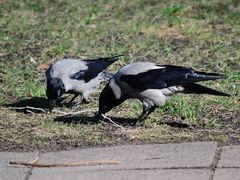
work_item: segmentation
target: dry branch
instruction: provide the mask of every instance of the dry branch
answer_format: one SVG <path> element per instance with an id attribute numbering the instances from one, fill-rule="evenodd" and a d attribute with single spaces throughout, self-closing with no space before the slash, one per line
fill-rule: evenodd
<path id="1" fill-rule="evenodd" d="M 79 111 L 72 112 L 70 111 L 68 112 L 56 110 L 52 110 L 52 112 L 56 113 L 60 114 L 56 116 L 60 117 L 64 116 L 75 115 L 82 114 L 88 112 L 95 112 L 99 109 L 95 108 L 91 108 L 93 109 L 87 109 Z M 36 110 L 40 111 L 44 113 L 45 113 L 49 112 L 41 108 L 39 108 L 28 106 L 24 106 L 26 107 L 1 107 L 0 109 L 4 109 L 5 111 L 5 109 L 16 110 L 27 110 L 25 111 L 33 114 L 34 114 L 34 110 Z M 108 121 L 110 125 L 114 126 L 115 127 L 120 128 L 124 130 L 124 127 L 120 125 L 115 122 L 110 118 L 102 114 L 103 119 Z M 104 124 L 105 124 L 104 121 L 100 121 Z"/>
<path id="2" fill-rule="evenodd" d="M 57 110 L 53 110 L 51 111 L 57 113 L 62 114 L 57 116 L 61 116 L 74 115 L 85 113 L 88 112 L 96 112 L 97 110 L 97 108 L 93 108 L 91 109 L 87 109 L 79 111 L 71 112 L 66 112 Z"/>
<path id="3" fill-rule="evenodd" d="M 36 163 L 35 161 L 31 162 L 15 161 L 10 161 L 9 164 L 14 165 L 20 166 L 19 165 L 31 167 L 47 168 L 54 167 L 70 167 L 83 166 L 87 166 L 104 165 L 110 165 L 117 164 L 121 163 L 119 161 L 109 160 L 93 160 L 91 161 L 84 161 L 73 163 L 60 163 L 46 164 Z"/>
<path id="4" fill-rule="evenodd" d="M 108 117 L 103 114 L 100 115 L 102 116 L 104 120 L 108 120 L 112 126 L 123 129 L 124 131 L 124 127 L 120 125 L 115 122 L 109 117 Z"/>
<path id="5" fill-rule="evenodd" d="M 38 108 L 29 106 L 24 106 L 26 107 L 1 107 L 0 109 L 7 110 L 25 110 L 29 112 L 30 111 L 35 110 L 43 112 L 45 112 L 47 111 L 42 108 Z"/>
<path id="6" fill-rule="evenodd" d="M 33 113 L 34 113 L 34 109 L 36 111 L 40 111 L 44 113 L 45 113 L 49 112 L 47 111 L 46 110 L 42 108 L 38 108 L 29 106 L 24 106 L 26 107 L 1 107 L 0 109 L 5 110 L 26 110 L 26 112 Z M 91 109 L 87 109 L 79 111 L 72 112 L 68 112 L 56 110 L 52 110 L 52 112 L 57 113 L 62 115 L 57 115 L 60 116 L 75 115 L 84 113 L 89 112 L 93 112 L 97 111 L 97 108 L 93 108 Z"/>

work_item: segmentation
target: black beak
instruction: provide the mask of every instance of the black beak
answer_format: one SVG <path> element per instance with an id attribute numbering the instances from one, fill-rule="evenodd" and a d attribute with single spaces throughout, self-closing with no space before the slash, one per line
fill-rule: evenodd
<path id="1" fill-rule="evenodd" d="M 49 99 L 49 111 L 51 112 L 53 109 L 56 103 L 56 99 Z"/>

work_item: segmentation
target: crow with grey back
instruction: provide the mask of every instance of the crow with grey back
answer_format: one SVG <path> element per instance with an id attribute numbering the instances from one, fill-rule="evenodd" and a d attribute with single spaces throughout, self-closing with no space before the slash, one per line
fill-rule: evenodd
<path id="1" fill-rule="evenodd" d="M 81 95 L 81 101 L 75 105 L 76 107 L 84 101 L 88 101 L 89 95 L 93 90 L 99 86 L 101 82 L 108 80 L 111 76 L 111 74 L 103 71 L 104 70 L 113 63 L 118 60 L 121 55 L 117 55 L 117 56 L 101 58 L 79 60 L 81 59 L 63 59 L 58 61 L 54 64 L 50 66 L 46 72 L 46 81 L 47 85 L 46 94 L 48 98 L 49 102 L 49 107 L 51 111 L 55 104 L 57 99 L 65 93 L 70 93 L 75 95 L 70 102 L 71 104 L 77 96 Z"/>
<path id="2" fill-rule="evenodd" d="M 185 93 L 202 94 L 207 94 L 219 96 L 225 96 L 229 97 L 231 95 L 197 84 L 196 82 L 204 81 L 222 79 L 226 77 L 220 74 L 214 73 L 209 73 L 197 71 L 191 68 L 169 65 L 158 65 L 154 63 L 148 62 L 136 62 L 128 65 L 120 69 L 110 80 L 103 90 L 100 95 L 99 102 L 99 110 L 97 116 L 97 118 L 105 117 L 105 113 L 109 112 L 113 107 L 117 106 L 126 100 L 132 98 L 140 100 L 142 103 L 143 109 L 142 113 L 137 120 L 141 121 L 148 115 L 155 110 L 156 107 L 164 105 L 166 100 L 172 95 L 179 92 Z"/>

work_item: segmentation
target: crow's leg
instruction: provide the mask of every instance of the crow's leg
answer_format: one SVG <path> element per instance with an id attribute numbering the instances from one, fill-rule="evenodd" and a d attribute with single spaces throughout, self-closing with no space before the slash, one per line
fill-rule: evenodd
<path id="1" fill-rule="evenodd" d="M 83 101 L 84 101 L 84 97 L 82 96 L 81 95 L 80 101 L 74 104 L 69 108 L 71 109 L 75 109 L 79 108 Z"/>
<path id="2" fill-rule="evenodd" d="M 158 107 L 156 106 L 152 106 L 148 112 L 147 115 L 149 115 Z"/>
<path id="3" fill-rule="evenodd" d="M 142 113 L 139 117 L 138 120 L 141 122 L 150 114 L 155 110 L 157 106 L 152 106 L 149 104 L 145 102 L 143 102 L 143 109 Z"/>
<path id="4" fill-rule="evenodd" d="M 81 96 L 80 101 L 76 103 L 72 106 L 72 110 L 73 109 L 79 108 L 82 103 L 89 103 L 94 100 L 91 98 L 89 98 L 89 93 L 87 92 L 88 93 L 83 93 Z"/>
<path id="5" fill-rule="evenodd" d="M 83 97 L 82 103 L 91 103 L 89 102 L 94 101 L 94 99 L 89 97 L 85 98 Z"/>
<path id="6" fill-rule="evenodd" d="M 79 96 L 79 94 L 75 94 L 73 98 L 69 101 L 69 104 L 72 105 L 74 100 Z"/>
<path id="7" fill-rule="evenodd" d="M 82 102 L 84 103 L 88 103 L 94 100 L 92 99 L 94 98 L 90 98 L 89 95 L 91 94 L 92 90 L 88 90 L 90 91 L 85 91 L 82 96 L 83 98 Z"/>
<path id="8" fill-rule="evenodd" d="M 138 121 L 142 122 L 145 118 L 147 116 L 149 109 L 144 107 L 143 106 L 143 110 L 141 114 L 138 118 Z"/>
<path id="9" fill-rule="evenodd" d="M 143 109 L 142 113 L 139 117 L 138 120 L 141 122 L 145 119 L 147 115 L 151 114 L 156 108 L 156 106 L 153 106 L 146 102 L 143 102 L 142 105 L 143 105 Z"/>

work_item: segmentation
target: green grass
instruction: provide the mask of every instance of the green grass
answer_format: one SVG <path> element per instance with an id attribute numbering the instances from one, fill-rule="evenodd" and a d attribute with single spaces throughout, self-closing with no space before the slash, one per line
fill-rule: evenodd
<path id="1" fill-rule="evenodd" d="M 124 53 L 128 54 L 108 70 L 114 71 L 127 64 L 138 61 L 152 61 L 161 64 L 172 64 L 190 66 L 200 70 L 223 73 L 227 75 L 227 79 L 215 82 L 207 82 L 203 84 L 234 95 L 230 98 L 201 95 L 178 95 L 171 97 L 165 106 L 157 109 L 154 113 L 147 118 L 143 127 L 127 127 L 124 131 L 99 123 L 95 123 L 91 113 L 84 116 L 77 116 L 59 120 L 55 114 L 45 114 L 41 113 L 27 114 L 10 110 L 0 110 L 0 142 L 2 149 L 9 150 L 59 149 L 101 144 L 152 142 L 173 142 L 197 140 L 216 140 L 229 143 L 234 142 L 239 142 L 239 129 L 240 54 L 240 27 L 239 2 L 232 0 L 217 0 L 209 1 L 205 0 L 181 1 L 134 0 L 130 1 L 107 0 L 93 1 L 62 0 L 58 1 L 50 0 L 46 1 L 34 0 L 21 1 L 9 0 L 0 3 L 0 104 L 19 102 L 36 97 L 45 98 L 44 72 L 37 72 L 37 66 L 42 63 L 51 63 L 62 57 L 89 57 L 108 56 Z M 128 100 L 108 114 L 113 117 L 118 117 L 123 120 L 137 117 L 141 112 L 141 104 L 135 100 Z M 95 101 L 81 107 L 82 109 L 97 107 L 98 92 L 94 94 Z M 172 126 L 169 122 L 173 122 L 189 124 L 192 129 Z M 42 100 L 33 102 L 35 106 L 44 107 Z M 207 132 L 199 131 L 206 128 Z M 62 110 L 68 110 L 64 106 Z"/>

